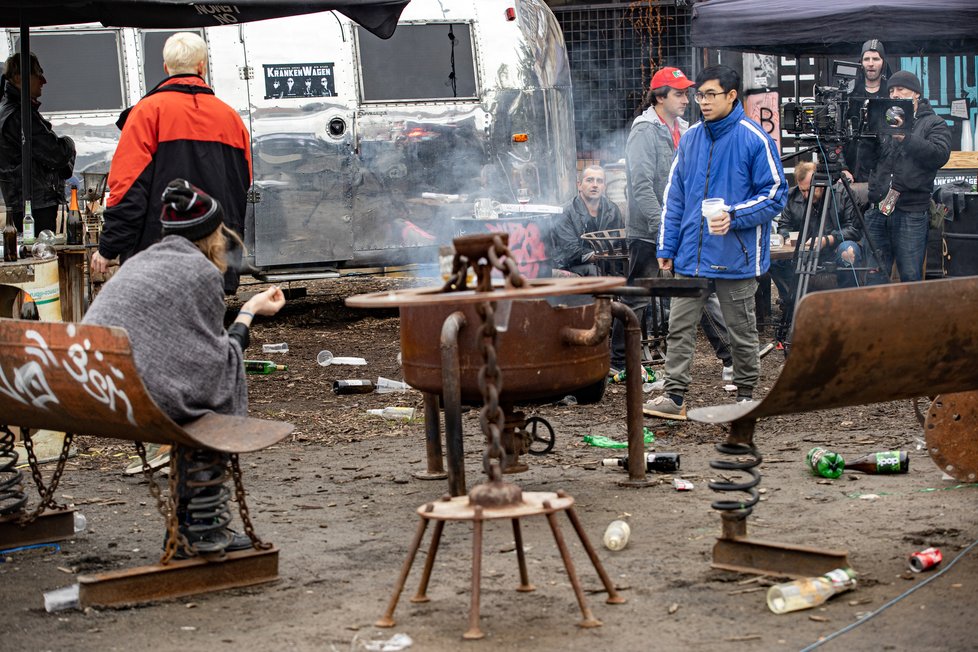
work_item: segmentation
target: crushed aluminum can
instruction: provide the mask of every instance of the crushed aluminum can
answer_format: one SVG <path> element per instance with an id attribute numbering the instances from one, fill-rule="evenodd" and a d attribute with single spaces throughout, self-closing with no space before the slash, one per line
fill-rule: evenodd
<path id="1" fill-rule="evenodd" d="M 694 486 L 692 482 L 681 478 L 674 478 L 672 482 L 673 487 L 678 491 L 689 491 L 693 490 Z"/>
<path id="2" fill-rule="evenodd" d="M 910 570 L 917 573 L 934 568 L 942 561 L 942 552 L 937 548 L 932 547 L 910 554 L 908 561 Z"/>

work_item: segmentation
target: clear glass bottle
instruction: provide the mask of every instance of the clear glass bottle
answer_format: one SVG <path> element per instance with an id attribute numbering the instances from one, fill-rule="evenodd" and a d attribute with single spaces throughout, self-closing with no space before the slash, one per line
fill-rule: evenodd
<path id="1" fill-rule="evenodd" d="M 25 201 L 25 212 L 23 222 L 23 236 L 22 240 L 24 245 L 32 245 L 35 239 L 35 222 L 32 213 L 31 201 Z"/>
<path id="2" fill-rule="evenodd" d="M 386 419 L 407 422 L 414 421 L 418 416 L 416 408 L 408 407 L 395 407 L 386 407 L 382 409 L 367 409 L 368 414 L 382 417 Z"/>
<path id="3" fill-rule="evenodd" d="M 848 568 L 839 568 L 819 577 L 805 578 L 786 583 L 780 584 L 770 587 L 767 594 L 767 604 L 772 613 L 781 614 L 815 607 L 824 603 L 834 595 L 853 589 L 856 585 L 855 572 Z"/>

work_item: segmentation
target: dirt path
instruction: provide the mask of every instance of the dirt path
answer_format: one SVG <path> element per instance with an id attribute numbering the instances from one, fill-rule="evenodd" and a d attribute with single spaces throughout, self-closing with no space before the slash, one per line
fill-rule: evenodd
<path id="1" fill-rule="evenodd" d="M 625 439 L 624 392 L 613 385 L 598 405 L 529 407 L 555 425 L 558 440 L 551 455 L 529 458 L 530 471 L 512 477 L 527 491 L 569 491 L 591 541 L 598 544 L 607 523 L 626 513 L 633 529 L 629 546 L 615 554 L 599 546 L 599 555 L 628 603 L 605 605 L 598 581 L 566 520 L 560 520 L 590 605 L 604 627 L 581 630 L 574 596 L 544 518 L 527 519 L 523 527 L 533 593 L 515 593 L 518 577 L 510 528 L 492 524 L 486 528 L 482 600 L 483 641 L 465 642 L 471 550 L 470 527 L 458 523 L 446 527 L 426 603 L 411 603 L 424 555 L 419 556 L 396 614 L 396 628 L 381 631 L 372 625 L 384 610 L 417 524 L 416 507 L 445 493 L 445 482 L 416 480 L 411 473 L 424 470 L 423 423 L 395 424 L 367 415 L 366 409 L 394 405 L 421 405 L 420 394 L 334 396 L 331 381 L 349 377 L 398 377 L 398 321 L 395 314 L 373 314 L 344 308 L 342 296 L 395 285 L 397 281 L 347 280 L 311 285 L 309 297 L 292 301 L 280 318 L 255 327 L 251 357 L 260 358 L 261 343 L 288 341 L 287 372 L 251 379 L 252 414 L 286 419 L 299 426 L 290 441 L 242 459 L 252 514 L 260 535 L 281 548 L 281 579 L 276 584 L 127 609 L 45 613 L 41 592 L 75 581 L 75 574 L 152 563 L 158 556 L 163 527 L 144 480 L 120 475 L 130 450 L 103 440 L 83 440 L 58 493 L 87 516 L 89 527 L 57 552 L 13 553 L 0 564 L 0 650 L 358 650 L 354 640 L 405 633 L 415 641 L 412 650 L 798 650 L 852 622 L 928 578 L 907 572 L 906 553 L 931 545 L 942 547 L 946 564 L 978 536 L 974 486 L 955 488 L 914 444 L 920 432 L 909 403 L 893 403 L 774 419 L 760 423 L 756 439 L 763 456 L 763 497 L 748 525 L 753 537 L 847 550 L 859 577 L 859 588 L 815 610 L 776 616 L 764 606 L 765 589 L 776 580 L 711 570 L 708 563 L 721 520 L 709 504 L 718 497 L 705 484 L 716 474 L 707 466 L 724 434 L 722 428 L 646 420 L 656 431 L 656 450 L 682 453 L 682 475 L 695 483 L 693 492 L 676 493 L 667 482 L 642 490 L 618 488 L 621 471 L 596 465 L 608 452 L 582 444 L 582 435 L 597 434 Z M 822 649 L 837 650 L 975 650 L 972 616 L 978 595 L 978 559 L 971 553 L 945 575 Z M 821 444 L 847 454 L 899 448 L 912 451 L 910 473 L 900 476 L 846 475 L 826 482 L 809 475 L 802 464 L 806 450 Z M 696 361 L 691 401 L 701 404 L 730 400 L 720 386 L 720 363 L 701 345 Z M 470 485 L 480 478 L 482 441 L 474 411 L 464 416 L 467 475 Z M 367 368 L 318 367 L 314 357 L 321 349 L 368 358 Z M 776 354 L 763 359 L 762 384 L 770 388 L 783 362 Z"/>

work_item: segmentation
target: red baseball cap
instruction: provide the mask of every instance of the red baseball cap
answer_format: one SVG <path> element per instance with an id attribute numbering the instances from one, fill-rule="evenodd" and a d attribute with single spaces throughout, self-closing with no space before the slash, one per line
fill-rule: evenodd
<path id="1" fill-rule="evenodd" d="M 694 82 L 688 79 L 680 69 L 673 67 L 664 67 L 659 70 L 653 75 L 649 89 L 653 90 L 664 87 L 670 87 L 678 89 L 685 89 L 694 85 Z"/>

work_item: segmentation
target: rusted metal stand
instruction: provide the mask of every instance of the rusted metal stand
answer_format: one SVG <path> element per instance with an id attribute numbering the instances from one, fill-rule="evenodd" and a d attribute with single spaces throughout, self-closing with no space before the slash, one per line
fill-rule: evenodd
<path id="1" fill-rule="evenodd" d="M 753 440 L 755 426 L 759 418 L 912 398 L 919 396 L 978 391 L 978 303 L 961 299 L 978 295 L 978 276 L 951 279 L 809 293 L 798 304 L 791 352 L 774 386 L 761 401 L 696 408 L 689 411 L 690 420 L 713 424 L 731 423 L 728 441 L 717 448 L 731 459 L 710 463 L 713 468 L 751 475 L 747 481 L 723 480 L 709 485 L 717 491 L 747 492 L 748 500 L 720 500 L 712 505 L 723 513 L 723 533 L 714 550 L 714 566 L 738 571 L 789 575 L 817 575 L 848 563 L 844 552 L 751 540 L 746 536 L 746 519 L 758 498 L 756 488 L 761 476 L 756 470 L 761 461 Z M 978 410 L 972 401 L 947 397 L 933 404 L 927 418 L 927 442 L 941 468 L 959 467 L 943 455 L 971 460 L 962 464 L 965 478 L 978 476 L 973 453 L 974 425 L 978 423 Z M 963 454 L 959 454 L 959 441 L 964 444 Z"/>
<path id="2" fill-rule="evenodd" d="M 717 451 L 737 458 L 711 461 L 710 466 L 717 470 L 747 474 L 749 478 L 742 481 L 727 480 L 710 482 L 708 487 L 719 492 L 747 492 L 746 499 L 715 500 L 710 506 L 721 512 L 722 533 L 714 546 L 712 567 L 737 572 L 805 577 L 818 576 L 837 568 L 850 567 L 846 551 L 833 550 L 752 539 L 747 536 L 747 518 L 760 498 L 756 488 L 762 478 L 756 468 L 763 460 L 754 445 L 753 438 L 756 420 L 743 419 L 732 422 L 730 434 L 725 442 L 717 445 Z"/>
<path id="3" fill-rule="evenodd" d="M 468 521 L 473 523 L 472 577 L 468 628 L 462 636 L 466 639 L 481 639 L 485 635 L 480 626 L 480 601 L 483 525 L 487 521 L 509 519 L 512 523 L 520 581 L 516 591 L 530 592 L 536 589 L 529 581 L 521 531 L 520 518 L 544 515 L 547 519 L 576 597 L 582 616 L 579 626 L 584 628 L 597 627 L 603 623 L 596 619 L 588 606 L 569 551 L 555 515 L 562 510 L 566 513 L 588 556 L 608 594 L 607 604 L 620 604 L 626 601 L 617 592 L 586 535 L 573 508 L 574 499 L 563 491 L 522 493 L 522 500 L 514 504 L 484 507 L 470 502 L 469 496 L 451 497 L 446 495 L 441 501 L 425 504 L 418 508 L 420 522 L 385 614 L 375 624 L 380 627 L 394 627 L 393 615 L 429 523 L 435 522 L 431 542 L 416 594 L 410 601 L 417 603 L 429 601 L 427 590 L 445 522 L 451 521 Z"/>
<path id="4" fill-rule="evenodd" d="M 423 396 L 426 439 L 426 453 L 427 467 L 426 471 L 412 473 L 413 477 L 423 480 L 441 480 L 447 477 L 444 467 L 442 457 L 439 398 L 436 394 L 425 392 Z"/>

